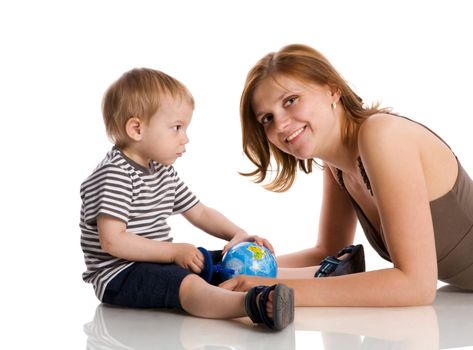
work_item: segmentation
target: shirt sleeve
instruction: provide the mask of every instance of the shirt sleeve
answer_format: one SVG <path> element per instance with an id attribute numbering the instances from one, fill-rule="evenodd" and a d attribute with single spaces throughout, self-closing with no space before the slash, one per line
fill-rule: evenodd
<path id="1" fill-rule="evenodd" d="M 84 219 L 87 224 L 94 224 L 98 215 L 102 214 L 106 214 L 119 219 L 127 223 L 129 218 L 130 211 L 133 193 L 133 185 L 130 177 L 124 169 L 112 164 L 107 164 L 94 172 L 81 186 L 81 193 L 84 215 Z"/>
<path id="2" fill-rule="evenodd" d="M 174 205 L 172 214 L 179 214 L 184 212 L 190 209 L 194 206 L 199 202 L 198 198 L 193 194 L 185 184 L 179 177 L 176 171 L 173 168 L 173 173 L 176 184 Z"/>

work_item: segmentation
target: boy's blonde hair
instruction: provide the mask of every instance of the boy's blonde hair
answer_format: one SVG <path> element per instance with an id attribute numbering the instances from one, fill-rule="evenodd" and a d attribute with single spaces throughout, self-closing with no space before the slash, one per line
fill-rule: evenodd
<path id="1" fill-rule="evenodd" d="M 160 71 L 147 68 L 135 68 L 125 73 L 109 87 L 104 95 L 102 103 L 102 112 L 107 134 L 112 141 L 119 147 L 124 147 L 127 143 L 128 137 L 126 133 L 126 123 L 131 117 L 136 117 L 143 121 L 147 124 L 153 115 L 159 110 L 163 94 L 170 94 L 173 98 L 178 97 L 186 101 L 194 108 L 194 100 L 189 90 L 178 80 Z"/>
<path id="2" fill-rule="evenodd" d="M 281 192 L 288 190 L 294 182 L 298 168 L 306 173 L 310 173 L 316 163 L 314 159 L 300 160 L 289 154 L 285 153 L 269 142 L 262 125 L 258 122 L 252 107 L 252 99 L 255 90 L 262 81 L 268 78 L 273 78 L 277 81 L 277 76 L 283 76 L 306 82 L 316 83 L 322 85 L 327 84 L 334 90 L 340 91 L 340 102 L 345 109 L 346 118 L 342 122 L 341 128 L 342 136 L 342 142 L 346 145 L 353 145 L 356 141 L 358 130 L 363 121 L 371 115 L 384 110 L 377 104 L 370 106 L 365 106 L 361 98 L 354 92 L 326 58 L 319 52 L 308 46 L 300 44 L 293 44 L 284 47 L 277 52 L 269 53 L 257 62 L 249 72 L 243 90 L 240 103 L 240 110 L 243 148 L 244 152 L 251 162 L 256 166 L 256 170 L 241 175 L 255 177 L 255 182 L 260 183 L 264 181 L 271 166 L 271 155 L 276 163 L 276 177 L 264 187 L 272 191 Z"/>

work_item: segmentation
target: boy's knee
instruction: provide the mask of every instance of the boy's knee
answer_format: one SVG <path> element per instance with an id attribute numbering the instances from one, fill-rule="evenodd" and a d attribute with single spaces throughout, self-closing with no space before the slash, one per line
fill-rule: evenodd
<path id="1" fill-rule="evenodd" d="M 180 285 L 179 292 L 179 298 L 182 302 L 182 298 L 187 296 L 192 289 L 196 287 L 199 283 L 206 283 L 202 278 L 195 274 L 190 274 L 186 276 L 185 276 Z"/>
<path id="2" fill-rule="evenodd" d="M 192 298 L 192 291 L 198 289 L 199 284 L 206 283 L 202 278 L 195 274 L 188 274 L 182 281 L 179 290 L 179 300 L 182 308 L 186 311 L 190 301 Z"/>

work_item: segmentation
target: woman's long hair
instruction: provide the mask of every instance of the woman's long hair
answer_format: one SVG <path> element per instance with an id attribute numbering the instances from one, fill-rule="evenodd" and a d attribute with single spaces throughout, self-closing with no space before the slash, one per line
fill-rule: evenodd
<path id="1" fill-rule="evenodd" d="M 373 114 L 384 110 L 380 109 L 378 104 L 368 107 L 364 106 L 361 98 L 354 92 L 326 58 L 320 53 L 311 47 L 300 44 L 294 44 L 283 47 L 279 52 L 269 53 L 259 60 L 249 72 L 245 83 L 240 102 L 240 111 L 243 149 L 245 154 L 256 167 L 254 171 L 240 174 L 254 178 L 254 182 L 259 183 L 263 182 L 267 177 L 268 169 L 273 170 L 271 164 L 271 155 L 276 162 L 275 177 L 264 188 L 276 192 L 285 192 L 291 187 L 295 180 L 298 167 L 306 173 L 311 173 L 313 167 L 318 165 L 314 159 L 300 160 L 280 150 L 267 139 L 263 126 L 258 122 L 252 108 L 252 100 L 255 89 L 264 79 L 283 76 L 321 85 L 328 85 L 334 90 L 340 92 L 340 102 L 346 111 L 346 117 L 342 122 L 341 128 L 342 142 L 346 145 L 353 145 L 356 141 L 358 130 L 363 121 Z"/>

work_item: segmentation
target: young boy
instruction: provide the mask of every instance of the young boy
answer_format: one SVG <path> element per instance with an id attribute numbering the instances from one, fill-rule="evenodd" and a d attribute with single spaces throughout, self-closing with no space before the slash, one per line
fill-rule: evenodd
<path id="1" fill-rule="evenodd" d="M 179 178 L 172 165 L 185 151 L 185 146 L 188 142 L 186 131 L 191 119 L 194 107 L 193 97 L 182 83 L 160 71 L 144 68 L 128 71 L 109 87 L 103 99 L 102 111 L 107 133 L 115 145 L 93 172 L 81 186 L 81 244 L 87 268 L 82 277 L 85 281 L 93 284 L 97 297 L 105 303 L 140 308 L 178 308 L 198 317 L 217 318 L 235 318 L 247 315 L 256 323 L 263 323 L 271 329 L 281 330 L 294 320 L 294 298 L 292 289 L 280 284 L 269 287 L 262 286 L 252 288 L 248 293 L 229 291 L 209 284 L 198 275 L 204 266 L 204 256 L 194 245 L 185 243 L 172 243 L 166 219 L 172 214 L 181 214 L 195 226 L 216 237 L 231 241 L 225 248 L 242 241 L 254 241 L 272 248 L 266 240 L 248 234 L 217 211 L 202 204 Z"/>

